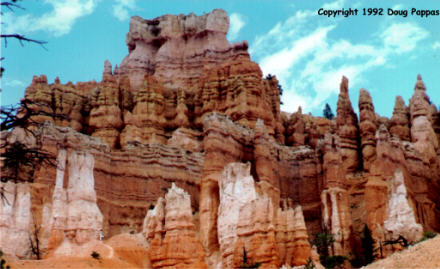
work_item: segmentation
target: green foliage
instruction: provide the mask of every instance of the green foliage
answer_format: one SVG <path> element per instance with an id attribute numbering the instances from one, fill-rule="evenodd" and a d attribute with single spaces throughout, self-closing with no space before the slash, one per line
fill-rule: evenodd
<path id="1" fill-rule="evenodd" d="M 305 266 L 304 269 L 314 269 L 315 267 L 315 265 L 313 263 L 311 258 L 309 257 Z"/>
<path id="2" fill-rule="evenodd" d="M 91 253 L 91 256 L 95 259 L 99 260 L 100 258 L 100 254 L 98 252 L 94 251 Z"/>
<path id="3" fill-rule="evenodd" d="M 277 85 L 277 89 L 279 90 L 280 97 L 283 93 L 283 90 L 282 86 L 278 83 Z M 269 74 L 266 75 L 265 79 L 267 80 L 271 80 L 275 77 L 273 75 L 269 73 Z"/>
<path id="4" fill-rule="evenodd" d="M 326 227 L 322 233 L 314 233 L 315 237 L 312 243 L 316 245 L 319 255 L 320 253 L 320 258 L 324 259 L 329 256 L 329 249 L 331 246 L 335 241 L 332 234 L 331 235 Z"/>
<path id="5" fill-rule="evenodd" d="M 423 235 L 424 236 L 413 244 L 416 244 L 422 242 L 429 239 L 434 238 L 437 234 L 435 232 L 429 231 L 424 231 Z"/>
<path id="6" fill-rule="evenodd" d="M 323 111 L 323 116 L 328 119 L 331 120 L 334 118 L 334 115 L 330 106 L 327 102 Z"/>
<path id="7" fill-rule="evenodd" d="M 315 233 L 315 237 L 312 244 L 316 245 L 318 251 L 320 255 L 320 261 L 322 265 L 326 268 L 336 268 L 342 264 L 344 263 L 344 261 L 348 259 L 347 257 L 339 255 L 329 255 L 329 249 L 332 248 L 332 245 L 335 241 L 334 237 L 329 231 L 326 227 L 322 233 Z"/>
<path id="8" fill-rule="evenodd" d="M 333 256 L 329 256 L 323 261 L 321 261 L 322 265 L 326 267 L 324 268 L 339 268 L 339 266 L 343 264 L 347 258 L 347 257 L 339 255 L 335 255 Z"/>

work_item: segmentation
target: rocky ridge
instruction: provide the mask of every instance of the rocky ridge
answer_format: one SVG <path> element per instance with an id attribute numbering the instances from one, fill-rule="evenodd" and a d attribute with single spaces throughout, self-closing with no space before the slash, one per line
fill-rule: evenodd
<path id="1" fill-rule="evenodd" d="M 39 135 L 39 143 L 58 160 L 58 168 L 43 164 L 28 173 L 34 183 L 1 183 L 11 204 L 0 203 L 0 231 L 16 238 L 11 245 L 1 238 L 0 247 L 5 253 L 21 258 L 32 257 L 28 239 L 35 226 L 47 227 L 40 232 L 41 251 L 48 258 L 76 255 L 97 245 L 109 258 L 112 248 L 99 240 L 101 233 L 106 239 L 130 232 L 143 234 L 149 263 L 154 268 L 214 268 L 243 266 L 245 251 L 248 263 L 261 263 L 262 268 L 305 265 L 309 257 L 317 261 L 310 243 L 316 233 L 328 229 L 334 236 L 333 250 L 335 255 L 359 254 L 361 230 L 367 225 L 377 243 L 403 236 L 414 242 L 425 230 L 440 232 L 440 114 L 431 104 L 421 76 L 417 77 L 414 93 L 407 108 L 402 97 L 397 97 L 392 118 L 388 120 L 375 113 L 372 99 L 367 90 L 360 90 L 358 120 L 349 98 L 349 80 L 343 76 L 340 86 L 336 118 L 332 120 L 302 114 L 301 109 L 289 115 L 281 111 L 277 77 L 264 78 L 258 65 L 250 60 L 246 41 L 230 45 L 226 38 L 229 20 L 225 11 L 216 10 L 204 15 L 167 15 L 151 20 L 132 17 L 126 41 L 130 53 L 115 68 L 106 60 L 101 82 L 69 83 L 63 84 L 57 79 L 50 85 L 45 76 L 34 77 L 25 94 L 25 99 L 32 102 L 31 109 L 43 112 L 33 117 L 30 123 Z M 10 135 L 2 135 L 3 143 L 24 139 L 15 129 Z M 385 249 L 385 255 L 396 250 L 390 246 Z"/>

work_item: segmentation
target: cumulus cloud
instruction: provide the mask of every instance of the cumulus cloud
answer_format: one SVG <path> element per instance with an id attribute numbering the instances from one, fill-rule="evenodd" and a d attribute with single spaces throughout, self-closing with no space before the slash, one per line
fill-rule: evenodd
<path id="1" fill-rule="evenodd" d="M 4 86 L 13 87 L 20 87 L 25 86 L 25 83 L 19 80 L 15 79 L 9 80 L 9 79 L 4 81 Z"/>
<path id="2" fill-rule="evenodd" d="M 124 21 L 130 18 L 129 13 L 130 10 L 134 10 L 136 7 L 136 0 L 115 0 L 116 3 L 113 6 L 113 15 L 121 21 Z"/>
<path id="3" fill-rule="evenodd" d="M 245 25 L 245 21 L 243 15 L 242 15 L 238 13 L 232 13 L 230 16 L 230 24 L 228 36 L 230 40 L 235 40 L 238 36 L 238 34 L 240 31 Z"/>
<path id="4" fill-rule="evenodd" d="M 332 38 L 332 33 L 338 32 L 342 21 L 334 20 L 329 24 L 321 24 L 313 10 L 299 10 L 290 17 L 284 21 L 276 24 L 265 34 L 256 37 L 251 44 L 250 52 L 254 59 L 259 62 L 264 74 L 275 74 L 283 87 L 284 91 L 282 98 L 283 103 L 282 110 L 289 112 L 295 112 L 300 104 L 305 112 L 310 112 L 314 110 L 321 110 L 327 99 L 338 94 L 341 77 L 345 74 L 350 80 L 350 87 L 355 87 L 364 82 L 364 74 L 376 67 L 385 66 L 389 67 L 388 60 L 392 57 L 413 51 L 421 41 L 428 37 L 429 33 L 415 23 L 406 22 L 402 23 L 389 22 L 388 26 L 379 30 L 368 39 L 364 41 L 356 42 L 342 38 Z M 324 5 L 328 8 L 337 8 L 342 6 L 345 1 L 340 0 Z"/>
<path id="5" fill-rule="evenodd" d="M 76 21 L 80 18 L 91 14 L 96 8 L 98 0 L 46 0 L 44 3 L 51 6 L 50 11 L 38 16 L 29 15 L 29 14 L 16 16 L 13 12 L 5 12 L 2 16 L 4 27 L 4 33 L 16 33 L 25 34 L 42 30 L 46 31 L 56 36 L 60 36 L 69 33 Z"/>
<path id="6" fill-rule="evenodd" d="M 394 23 L 390 26 L 382 33 L 381 37 L 383 38 L 385 47 L 392 50 L 396 51 L 398 53 L 402 53 L 410 51 L 414 49 L 419 41 L 428 37 L 429 33 L 415 24 L 408 22 L 403 23 Z"/>

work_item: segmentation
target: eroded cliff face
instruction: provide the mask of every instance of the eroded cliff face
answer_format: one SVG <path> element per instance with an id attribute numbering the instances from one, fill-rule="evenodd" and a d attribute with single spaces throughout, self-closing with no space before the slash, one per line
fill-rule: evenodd
<path id="1" fill-rule="evenodd" d="M 149 250 L 149 255 L 153 268 L 207 268 L 204 259 L 205 255 L 201 242 L 196 236 L 196 229 L 192 213 L 190 196 L 183 189 L 179 188 L 173 183 L 164 198 L 159 198 L 154 209 L 149 210 L 144 221 L 144 226 L 143 231 L 150 245 Z"/>
<path id="2" fill-rule="evenodd" d="M 215 10 L 205 15 L 167 15 L 150 20 L 132 17 L 126 40 L 129 52 L 120 65 L 114 67 L 106 60 L 101 82 L 61 83 L 58 78 L 50 85 L 45 76 L 34 77 L 25 94 L 30 109 L 40 113 L 32 117 L 29 126 L 38 136 L 38 144 L 57 160 L 57 167 L 41 164 L 31 171 L 21 171 L 34 181 L 28 184 L 1 183 L 10 202 L 1 204 L 0 232 L 9 236 L 10 244 L 0 238 L 0 247 L 7 253 L 22 258 L 30 258 L 29 236 L 36 225 L 44 228 L 40 233 L 43 254 L 47 256 L 90 256 L 90 249 L 98 248 L 104 256 L 113 257 L 113 241 L 127 233 L 141 233 L 147 242 L 143 252 L 153 268 L 234 268 L 259 262 L 263 268 L 306 265 L 309 256 L 318 267 L 316 252 L 311 244 L 315 234 L 328 229 L 335 239 L 332 254 L 347 255 L 359 248 L 362 228 L 367 224 L 376 243 L 402 236 L 411 241 L 416 240 L 424 230 L 440 231 L 440 133 L 439 112 L 431 106 L 421 75 L 417 79 L 414 94 L 407 107 L 401 97 L 396 98 L 393 115 L 390 120 L 375 114 L 373 101 L 367 90 L 361 89 L 359 100 L 359 121 L 349 100 L 349 79 L 342 77 L 337 107 L 337 117 L 333 120 L 303 114 L 300 108 L 293 114 L 281 112 L 277 77 L 264 78 L 259 65 L 250 60 L 246 42 L 230 44 L 226 38 L 229 22 L 225 11 Z M 1 135 L 2 143 L 32 138 L 18 129 Z M 111 241 L 98 241 L 100 232 Z M 2 163 L 2 172 L 7 170 Z"/>
<path id="3" fill-rule="evenodd" d="M 82 245 L 94 240 L 98 240 L 102 230 L 103 216 L 97 205 L 96 193 L 94 187 L 94 178 L 93 174 L 94 164 L 94 158 L 89 152 L 85 151 L 81 152 L 73 151 L 67 152 L 66 149 L 58 149 L 56 184 L 53 191 L 52 202 L 46 202 L 43 207 L 41 227 L 42 228 L 41 243 L 42 243 L 41 250 L 43 254 L 50 256 L 75 256 L 75 254 Z M 65 176 L 68 179 L 67 188 L 63 188 Z"/>
<path id="4" fill-rule="evenodd" d="M 29 184 L 8 182 L 5 183 L 1 182 L 0 187 L 2 190 L 2 198 L 0 202 L 0 247 L 4 253 L 22 258 L 31 258 L 32 254 L 29 240 L 33 234 L 31 206 Z"/>

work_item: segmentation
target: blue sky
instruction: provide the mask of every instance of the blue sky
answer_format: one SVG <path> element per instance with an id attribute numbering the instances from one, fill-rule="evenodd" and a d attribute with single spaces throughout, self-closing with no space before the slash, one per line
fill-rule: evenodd
<path id="1" fill-rule="evenodd" d="M 230 26 L 228 38 L 231 42 L 248 40 L 252 60 L 258 62 L 264 73 L 276 74 L 284 89 L 282 110 L 293 112 L 300 105 L 307 112 L 320 116 L 327 101 L 335 111 L 341 76 L 346 75 L 350 81 L 350 95 L 354 109 L 358 111 L 357 104 L 360 87 L 370 91 L 377 113 L 391 117 L 395 95 L 401 95 L 407 104 L 413 92 L 417 74 L 421 74 L 426 85 L 428 94 L 436 105 L 440 105 L 440 16 L 421 17 L 416 15 L 404 17 L 386 15 L 388 8 L 411 11 L 411 7 L 421 10 L 440 9 L 437 0 L 421 1 L 350 1 L 346 0 L 310 1 L 255 0 L 225 1 L 182 0 L 178 1 L 106 0 L 42 0 L 37 1 L 24 1 L 20 4 L 27 10 L 18 10 L 13 13 L 3 9 L 2 33 L 21 33 L 28 37 L 47 41 L 46 50 L 35 44 L 25 44 L 23 48 L 16 40 L 8 40 L 8 46 L 1 44 L 2 65 L 6 70 L 2 79 L 1 105 L 16 104 L 24 95 L 24 90 L 31 82 L 33 75 L 47 74 L 50 84 L 58 75 L 63 83 L 101 79 L 104 62 L 107 58 L 113 65 L 119 64 L 128 52 L 125 42 L 125 36 L 128 31 L 130 16 L 137 15 L 149 19 L 165 14 L 188 14 L 193 11 L 197 16 L 217 8 L 223 8 L 230 16 Z M 319 9 L 359 8 L 358 16 L 332 18 L 317 15 Z M 362 8 L 384 8 L 384 16 L 361 16 Z"/>

